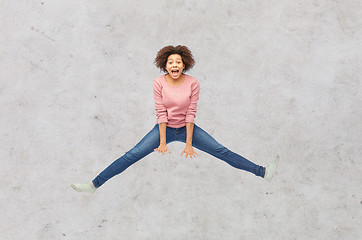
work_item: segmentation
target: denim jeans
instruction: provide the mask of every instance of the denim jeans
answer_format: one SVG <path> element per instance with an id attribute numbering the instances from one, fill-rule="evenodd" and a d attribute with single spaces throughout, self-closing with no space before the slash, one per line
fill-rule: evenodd
<path id="1" fill-rule="evenodd" d="M 219 143 L 211 136 L 206 132 L 195 124 L 194 124 L 192 145 L 196 148 L 224 161 L 234 167 L 240 169 L 253 173 L 257 176 L 264 177 L 265 172 L 265 168 L 255 164 L 241 156 L 231 151 Z M 152 130 L 135 146 L 121 157 L 116 160 L 103 171 L 92 181 L 95 187 L 99 187 L 112 177 L 122 172 L 130 166 L 154 151 L 154 149 L 158 147 L 160 143 L 159 125 L 157 123 Z M 186 126 L 179 128 L 175 128 L 167 127 L 166 132 L 166 143 L 177 141 L 185 143 L 186 141 Z"/>

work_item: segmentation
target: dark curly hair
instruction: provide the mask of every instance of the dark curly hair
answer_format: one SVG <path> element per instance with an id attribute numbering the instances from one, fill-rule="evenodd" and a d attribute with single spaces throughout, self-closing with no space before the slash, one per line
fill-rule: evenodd
<path id="1" fill-rule="evenodd" d="M 185 46 L 179 45 L 175 47 L 170 45 L 161 49 L 157 54 L 154 62 L 156 66 L 157 67 L 161 70 L 165 72 L 167 72 L 166 67 L 167 60 L 169 56 L 173 54 L 177 54 L 180 55 L 185 66 L 183 72 L 187 71 L 193 67 L 195 62 L 193 58 L 193 56 L 190 50 Z"/>

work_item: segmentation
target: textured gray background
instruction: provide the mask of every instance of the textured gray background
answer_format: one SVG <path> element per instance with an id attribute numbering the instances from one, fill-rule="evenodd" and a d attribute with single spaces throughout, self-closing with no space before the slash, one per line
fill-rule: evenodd
<path id="1" fill-rule="evenodd" d="M 221 1 L 115 1 L 63 1 L 1 0 L 0 5 L 0 130 L 1 188 L 0 239 L 252 239 L 356 239 L 361 236 L 362 186 L 362 97 L 361 93 L 362 57 L 362 0 L 288 1 L 267 0 Z M 199 80 L 201 87 L 196 123 L 228 148 L 262 165 L 268 164 L 279 153 L 281 161 L 277 174 L 271 183 L 234 168 L 205 153 L 196 150 L 199 155 L 197 159 L 185 159 L 180 157 L 184 144 L 176 142 L 169 145 L 172 154 L 161 155 L 153 153 L 104 185 L 95 195 L 78 193 L 71 189 L 70 183 L 89 181 L 114 160 L 130 149 L 155 125 L 152 80 L 161 74 L 152 64 L 158 49 L 170 44 L 189 45 L 197 62 L 190 74 Z"/>

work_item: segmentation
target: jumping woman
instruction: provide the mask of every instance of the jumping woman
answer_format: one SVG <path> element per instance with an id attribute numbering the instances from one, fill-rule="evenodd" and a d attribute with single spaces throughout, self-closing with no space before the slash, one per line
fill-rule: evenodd
<path id="1" fill-rule="evenodd" d="M 279 155 L 266 167 L 260 166 L 231 151 L 219 143 L 210 135 L 194 123 L 199 97 L 200 86 L 198 81 L 194 78 L 184 73 L 192 68 L 195 63 L 191 51 L 185 46 L 166 46 L 159 51 L 155 59 L 155 65 L 166 73 L 153 81 L 153 87 L 155 107 L 157 118 L 157 122 L 151 131 L 135 146 L 121 157 L 116 160 L 103 171 L 90 183 L 86 183 L 72 184 L 73 189 L 79 192 L 89 192 L 93 193 L 108 180 L 114 176 L 121 173 L 130 166 L 154 151 L 164 154 L 166 152 L 170 152 L 166 144 L 176 141 L 187 143 L 181 155 L 192 158 L 198 155 L 194 150 L 194 147 L 224 161 L 234 167 L 243 170 L 247 171 L 270 181 L 272 178 L 279 161 Z"/>

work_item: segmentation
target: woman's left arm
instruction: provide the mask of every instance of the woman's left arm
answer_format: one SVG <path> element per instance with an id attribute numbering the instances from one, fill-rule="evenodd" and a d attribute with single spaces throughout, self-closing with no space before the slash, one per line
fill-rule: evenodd
<path id="1" fill-rule="evenodd" d="M 186 146 L 184 150 L 181 155 L 183 155 L 183 153 L 186 153 L 186 159 L 189 154 L 191 158 L 192 158 L 197 156 L 198 154 L 193 150 L 192 143 L 193 135 L 194 123 L 194 119 L 196 115 L 197 105 L 199 98 L 200 87 L 198 81 L 196 80 L 194 84 L 192 86 L 192 92 L 190 98 L 190 104 L 186 112 L 186 130 L 187 134 L 186 141 Z"/>
<path id="2" fill-rule="evenodd" d="M 187 122 L 186 125 L 186 131 L 187 135 L 186 140 L 186 146 L 184 150 L 181 155 L 184 153 L 186 154 L 186 159 L 188 155 L 191 158 L 196 157 L 198 155 L 193 149 L 192 145 L 193 133 L 194 123 Z"/>

